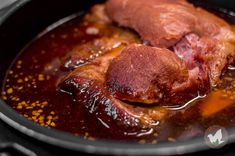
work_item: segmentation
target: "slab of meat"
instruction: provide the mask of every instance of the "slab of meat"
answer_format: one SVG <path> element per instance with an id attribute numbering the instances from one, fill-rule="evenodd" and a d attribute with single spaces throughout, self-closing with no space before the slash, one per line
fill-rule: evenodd
<path id="1" fill-rule="evenodd" d="M 203 63 L 209 76 L 211 86 L 216 85 L 221 74 L 222 69 L 228 64 L 232 62 L 235 54 L 235 35 L 230 26 L 225 21 L 206 11 L 200 8 L 196 8 L 184 0 L 148 0 L 148 3 L 144 0 L 108 0 L 106 7 L 107 12 L 111 19 L 118 23 L 119 25 L 131 28 L 138 32 L 142 39 L 152 46 L 168 48 L 174 48 L 177 55 L 190 64 L 195 64 L 192 66 Z M 192 37 L 191 33 L 198 37 Z M 191 42 L 189 38 L 195 38 Z M 188 57 L 180 57 L 183 55 Z M 194 62 L 190 62 L 188 61 L 194 60 Z"/>
<path id="2" fill-rule="evenodd" d="M 131 105 L 125 103 L 119 100 L 114 98 L 108 91 L 105 85 L 105 75 L 108 67 L 112 59 L 119 55 L 124 46 L 121 46 L 108 53 L 94 60 L 89 64 L 83 66 L 75 70 L 62 80 L 59 86 L 61 90 L 72 94 L 77 104 L 81 105 L 86 110 L 90 112 L 93 116 L 107 126 L 123 125 L 127 127 L 149 127 L 153 126 L 166 115 L 167 111 L 158 107 L 154 108 L 146 108 L 138 107 Z"/>

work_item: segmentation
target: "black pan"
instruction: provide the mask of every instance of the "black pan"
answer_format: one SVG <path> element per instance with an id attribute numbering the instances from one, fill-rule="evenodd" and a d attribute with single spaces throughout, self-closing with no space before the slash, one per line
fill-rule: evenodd
<path id="1" fill-rule="evenodd" d="M 101 0 L 19 0 L 3 10 L 0 10 L 0 83 L 0 87 L 2 87 L 4 75 L 13 60 L 21 49 L 28 43 L 38 34 L 48 26 L 62 18 L 78 12 L 84 12 L 92 5 L 103 2 Z M 76 137 L 70 134 L 52 129 L 44 128 L 21 116 L 4 102 L 0 99 L 0 118 L 12 127 L 26 135 L 47 144 L 69 150 L 87 153 L 107 154 L 141 155 L 170 155 L 177 154 L 192 153 L 204 150 L 208 150 L 209 148 L 205 143 L 203 137 L 196 138 L 191 140 L 173 143 L 160 143 L 156 145 L 149 145 L 151 144 L 141 145 L 136 143 L 111 141 L 106 140 L 92 141 L 85 140 L 80 137 Z M 211 7 L 230 14 L 230 20 L 235 22 L 235 14 L 231 11 L 235 10 L 235 3 L 231 0 L 215 0 L 207 1 L 203 0 L 201 4 Z M 230 146 L 235 140 L 235 129 L 228 129 L 229 139 Z M 200 1 L 193 1 L 199 4 L 200 6 Z"/>

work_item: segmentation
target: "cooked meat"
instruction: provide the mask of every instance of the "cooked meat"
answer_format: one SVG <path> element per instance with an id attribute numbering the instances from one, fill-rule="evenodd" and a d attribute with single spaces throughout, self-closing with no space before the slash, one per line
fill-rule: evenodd
<path id="1" fill-rule="evenodd" d="M 201 77 L 198 68 L 193 68 L 192 70 L 188 70 L 186 64 L 174 53 L 167 49 L 161 48 L 157 48 L 143 45 L 139 44 L 133 44 L 124 49 L 120 55 L 113 59 L 108 69 L 107 74 L 107 78 L 106 82 L 110 92 L 112 94 L 118 99 L 149 104 L 162 102 L 166 101 L 170 103 L 184 102 L 181 100 L 189 100 L 188 98 L 192 97 L 191 92 L 194 96 L 200 88 L 205 88 L 200 85 L 203 85 L 202 81 L 207 81 L 207 77 Z M 186 94 L 181 98 L 183 92 Z"/>
<path id="2" fill-rule="evenodd" d="M 115 125 L 124 125 L 130 127 L 139 127 L 137 126 L 146 127 L 153 126 L 156 122 L 164 117 L 167 112 L 163 109 L 155 108 L 145 108 L 133 106 L 120 101 L 120 100 L 114 98 L 107 90 L 105 86 L 105 75 L 108 67 L 112 59 L 118 55 L 119 55 L 124 46 L 121 46 L 117 48 L 112 50 L 112 52 L 106 54 L 94 60 L 89 64 L 83 66 L 76 69 L 63 80 L 60 85 L 61 90 L 71 93 L 74 97 L 77 103 L 81 105 L 98 119 L 100 119 L 108 125 L 110 126 Z"/>
<path id="3" fill-rule="evenodd" d="M 176 45 L 178 49 L 183 49 L 187 46 L 194 46 L 187 49 L 195 49 L 190 52 L 182 52 L 188 55 L 197 56 L 204 65 L 203 65 L 206 69 L 209 76 L 211 85 L 215 85 L 218 81 L 222 70 L 225 66 L 233 61 L 235 50 L 235 35 L 230 26 L 226 22 L 212 14 L 200 8 L 196 8 L 184 0 L 148 0 L 148 2 L 141 0 L 108 0 L 106 7 L 107 12 L 111 19 L 115 21 L 122 26 L 128 27 L 134 29 L 139 33 L 143 40 L 148 42 L 152 46 L 171 48 Z M 196 34 L 198 37 L 197 42 L 192 41 L 193 44 L 184 45 L 185 39 L 187 40 L 189 34 Z M 190 56 L 194 61 L 196 59 Z M 178 51 L 177 54 L 182 53 Z"/>

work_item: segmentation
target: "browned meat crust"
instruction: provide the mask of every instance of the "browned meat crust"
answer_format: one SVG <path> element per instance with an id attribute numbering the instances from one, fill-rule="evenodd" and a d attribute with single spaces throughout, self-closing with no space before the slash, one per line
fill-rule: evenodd
<path id="1" fill-rule="evenodd" d="M 126 104 L 115 98 L 107 91 L 105 84 L 105 74 L 110 63 L 112 59 L 119 55 L 124 46 L 120 46 L 109 53 L 94 60 L 89 64 L 83 66 L 75 70 L 62 80 L 59 86 L 61 90 L 67 92 L 72 93 L 77 103 L 81 105 L 88 111 L 95 116 L 103 121 L 110 126 L 117 124 L 122 125 L 129 127 L 149 127 L 153 126 L 166 115 L 167 111 L 163 109 L 155 108 L 150 108 L 138 107 Z"/>
<path id="2" fill-rule="evenodd" d="M 186 67 L 184 63 L 173 53 L 167 49 L 155 48 L 138 44 L 133 44 L 122 51 L 120 55 L 114 59 L 108 69 L 107 76 L 107 84 L 110 89 L 110 92 L 115 94 L 118 98 L 123 97 L 120 99 L 131 101 L 149 103 L 156 103 L 165 97 L 163 92 L 167 92 L 171 91 L 174 85 L 183 83 L 187 81 L 189 75 Z"/>

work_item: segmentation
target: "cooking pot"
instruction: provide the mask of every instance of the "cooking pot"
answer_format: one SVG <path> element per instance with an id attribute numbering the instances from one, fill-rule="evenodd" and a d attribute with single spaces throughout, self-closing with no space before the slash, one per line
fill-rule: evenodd
<path id="1" fill-rule="evenodd" d="M 36 36 L 48 26 L 60 19 L 75 13 L 83 13 L 90 7 L 95 4 L 105 2 L 102 0 L 54 0 L 18 0 L 0 11 L 0 87 L 2 87 L 5 75 L 7 70 L 17 55 L 21 50 L 24 47 Z M 205 143 L 203 136 L 185 141 L 180 141 L 173 143 L 159 143 L 155 145 L 147 144 L 142 145 L 137 143 L 129 142 L 123 142 L 107 140 L 100 140 L 92 141 L 86 140 L 81 137 L 75 136 L 71 134 L 53 129 L 49 129 L 41 126 L 23 117 L 11 108 L 8 104 L 1 100 L 0 101 L 0 119 L 2 120 L 12 127 L 26 135 L 41 142 L 64 149 L 76 152 L 92 153 L 99 154 L 110 154 L 117 155 L 121 154 L 128 155 L 167 155 L 191 153 L 210 149 Z M 210 0 L 194 1 L 190 0 L 197 5 L 202 5 L 211 9 L 216 9 L 228 15 L 228 17 L 231 22 L 235 22 L 235 3 L 231 0 Z M 235 128 L 228 129 L 229 140 L 228 144 L 232 145 L 235 140 Z"/>

